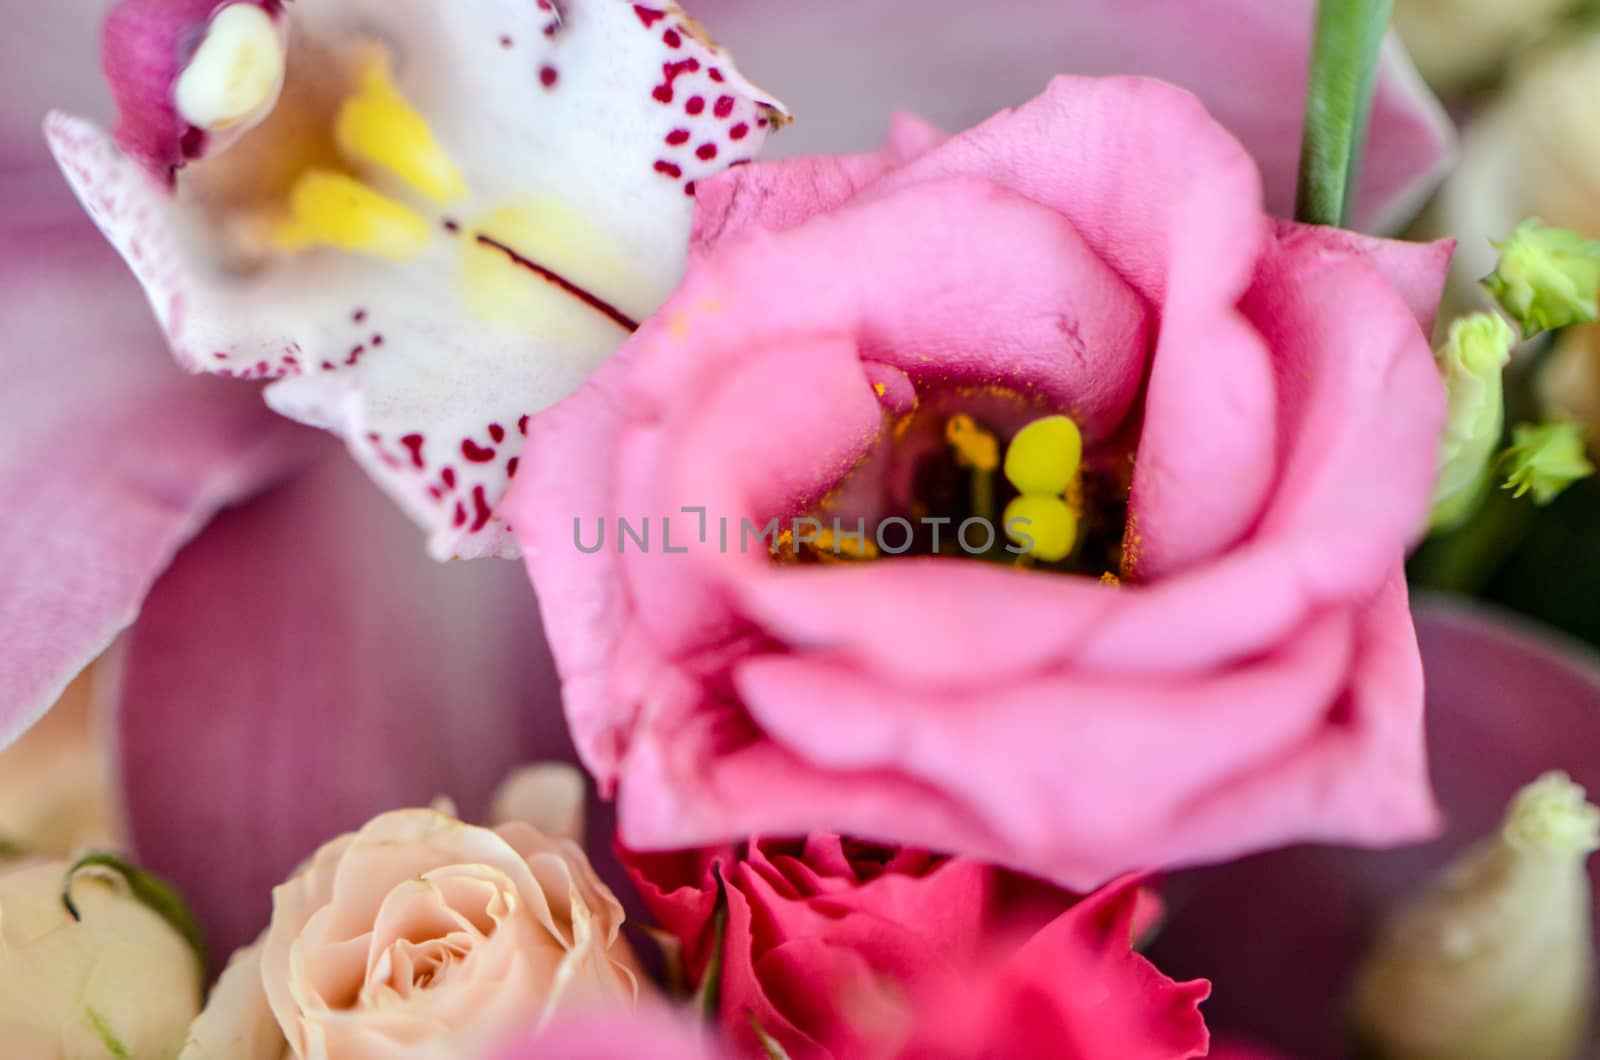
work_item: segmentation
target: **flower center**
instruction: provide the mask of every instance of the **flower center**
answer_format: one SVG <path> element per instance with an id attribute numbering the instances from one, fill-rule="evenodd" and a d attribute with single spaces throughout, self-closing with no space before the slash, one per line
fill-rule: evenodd
<path id="1" fill-rule="evenodd" d="M 336 41 L 304 34 L 287 47 L 287 33 L 255 4 L 236 4 L 220 10 L 175 87 L 175 102 L 184 120 L 212 135 L 227 135 L 227 143 L 178 173 L 182 200 L 197 207 L 224 268 L 247 273 L 277 256 L 327 249 L 395 263 L 412 262 L 446 240 L 460 247 L 468 303 L 493 323 L 516 327 L 532 326 L 514 306 L 525 304 L 530 282 L 568 298 L 630 332 L 638 323 L 599 290 L 632 290 L 634 267 L 591 224 L 551 200 L 474 205 L 467 175 L 424 117 L 400 89 L 390 48 L 370 38 Z"/>
<path id="2" fill-rule="evenodd" d="M 1088 575 L 1116 582 L 1121 568 L 1129 479 L 1126 455 L 1108 446 L 1087 453 L 1075 421 L 1002 388 L 958 390 L 921 398 L 912 410 L 890 421 L 877 447 L 813 508 L 780 537 L 773 550 L 779 561 L 805 563 L 854 562 L 901 556 L 962 557 L 1022 568 Z"/>

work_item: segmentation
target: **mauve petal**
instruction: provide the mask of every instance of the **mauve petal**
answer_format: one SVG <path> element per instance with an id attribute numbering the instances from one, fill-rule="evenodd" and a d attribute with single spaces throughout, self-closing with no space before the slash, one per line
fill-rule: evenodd
<path id="1" fill-rule="evenodd" d="M 34 166 L 53 166 L 40 128 L 50 108 L 64 107 L 99 120 L 109 119 L 114 111 L 103 84 L 99 64 L 100 23 L 113 0 L 0 0 L 0 19 L 9 30 L 0 36 L 0 70 L 5 71 L 6 94 L 0 109 L 0 172 Z M 58 171 L 54 182 L 61 183 Z"/>
<path id="2" fill-rule="evenodd" d="M 1445 833 L 1433 843 L 1383 853 L 1303 845 L 1169 878 L 1166 889 L 1171 915 L 1153 950 L 1154 959 L 1174 974 L 1205 974 L 1216 984 L 1207 1019 L 1220 1032 L 1241 1034 L 1303 1060 L 1333 1060 L 1344 1055 L 1343 1002 L 1355 962 L 1381 913 L 1414 891 L 1473 841 L 1496 830 L 1512 794 L 1546 770 L 1563 769 L 1592 792 L 1600 791 L 1600 657 L 1590 648 L 1509 613 L 1452 598 L 1420 599 L 1417 626 L 1427 680 L 1427 742 L 1434 785 L 1448 822 Z M 1597 945 L 1600 941 L 1600 860 L 1591 860 L 1590 872 L 1597 889 Z"/>
<path id="3" fill-rule="evenodd" d="M 1008 0 L 1003 8 L 954 0 L 811 0 L 805 4 L 749 0 L 694 0 L 690 9 L 708 19 L 750 72 L 790 104 L 802 119 L 774 145 L 784 154 L 866 150 L 879 144 L 893 107 L 905 107 L 946 128 L 963 128 L 1032 97 L 1053 74 L 1145 75 L 1173 82 L 1196 93 L 1257 159 L 1266 177 L 1267 206 L 1286 218 L 1293 210 L 1314 3 L 1310 0 Z M 1396 41 L 1383 54 L 1356 215 L 1363 228 L 1403 223 L 1442 176 L 1454 153 L 1453 128 Z"/>
<path id="4" fill-rule="evenodd" d="M 71 218 L 57 181 L 50 193 L 39 188 L 44 175 L 24 181 L 31 217 L 6 208 L 0 237 L 0 324 L 7 381 L 0 389 L 0 422 L 10 441 L 0 447 L 0 486 L 11 505 L 0 532 L 0 627 L 8 631 L 0 662 L 0 745 L 8 743 L 45 711 L 72 678 L 133 621 L 151 584 L 180 548 L 218 509 L 247 497 L 306 460 L 302 441 L 261 405 L 257 394 L 174 373 L 141 294 L 85 221 Z"/>
<path id="5" fill-rule="evenodd" d="M 417 533 L 327 444 L 314 470 L 246 507 L 225 513 L 185 551 L 150 595 L 144 614 L 113 655 L 122 771 L 134 845 L 143 862 L 170 878 L 192 899 L 220 953 L 256 933 L 267 920 L 269 890 L 324 840 L 361 825 L 378 812 L 451 796 L 468 819 L 481 819 L 493 787 L 511 767 L 528 760 L 564 757 L 565 747 L 554 681 L 528 590 L 514 568 L 495 563 L 436 565 L 417 548 Z"/>

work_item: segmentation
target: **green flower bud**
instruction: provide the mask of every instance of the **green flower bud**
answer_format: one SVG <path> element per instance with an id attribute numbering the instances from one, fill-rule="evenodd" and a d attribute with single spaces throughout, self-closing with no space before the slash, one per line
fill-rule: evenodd
<path id="1" fill-rule="evenodd" d="M 1465 521 L 1477 507 L 1488 485 L 1491 458 L 1502 431 L 1504 418 L 1501 375 L 1517 338 L 1513 330 L 1501 315 L 1485 312 L 1461 318 L 1452 323 L 1446 345 L 1437 352 L 1437 361 L 1447 394 L 1448 418 L 1441 446 L 1440 473 L 1433 499 L 1432 529 L 1446 531 Z"/>
<path id="2" fill-rule="evenodd" d="M 1595 986 L 1590 884 L 1584 863 L 1600 845 L 1600 810 L 1585 801 L 1583 789 L 1555 771 L 1527 786 L 1514 798 L 1502 830 L 1469 850 L 1385 925 L 1359 971 L 1352 1001 L 1357 1032 L 1376 1055 L 1391 1060 L 1500 1060 L 1509 1056 L 1559 1060 L 1576 1056 L 1586 1035 Z"/>
<path id="3" fill-rule="evenodd" d="M 1600 315 L 1600 244 L 1563 228 L 1548 227 L 1536 219 L 1525 220 L 1507 240 L 1493 244 L 1502 253 L 1495 271 L 1481 281 L 1507 313 L 1519 323 L 1525 336 L 1582 322 L 1594 322 Z"/>
<path id="4" fill-rule="evenodd" d="M 1520 497 L 1531 491 L 1535 504 L 1547 505 L 1573 483 L 1594 474 L 1595 468 L 1586 455 L 1586 446 L 1582 427 L 1575 422 L 1559 421 L 1545 424 L 1520 424 L 1513 431 L 1513 443 L 1503 456 L 1510 464 L 1504 487 Z"/>

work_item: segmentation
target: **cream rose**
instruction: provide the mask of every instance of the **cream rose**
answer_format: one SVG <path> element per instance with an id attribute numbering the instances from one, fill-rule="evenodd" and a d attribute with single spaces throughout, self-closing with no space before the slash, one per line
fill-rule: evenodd
<path id="1" fill-rule="evenodd" d="M 1422 75 L 1440 91 L 1458 90 L 1493 73 L 1517 47 L 1538 38 L 1560 17 L 1577 6 L 1580 0 L 1396 0 L 1393 14 L 1395 26 Z"/>
<path id="2" fill-rule="evenodd" d="M 126 879 L 112 869 L 93 867 L 74 872 L 71 861 L 26 861 L 0 871 L 0 1052 L 9 1060 L 85 1060 L 124 1058 L 164 1060 L 177 1054 L 189 1024 L 200 1007 L 204 979 L 198 956 L 178 930 L 132 895 Z M 62 900 L 69 879 L 76 920 Z"/>
<path id="3" fill-rule="evenodd" d="M 0 755 L 0 840 L 39 856 L 68 857 L 87 849 L 111 849 L 120 845 L 112 795 L 110 749 L 100 730 L 94 709 L 91 672 L 85 670 L 47 714 Z"/>
<path id="4" fill-rule="evenodd" d="M 619 934 L 624 912 L 571 838 L 552 837 L 519 820 L 485 828 L 467 825 L 438 810 L 411 809 L 382 814 L 358 831 L 326 844 L 303 871 L 275 889 L 272 922 L 258 944 L 237 954 L 191 1033 L 184 1060 L 274 1060 L 287 1055 L 306 1060 L 408 1060 L 473 1056 L 517 1028 L 544 1023 L 557 1010 L 635 1004 L 639 989 L 631 954 Z"/>

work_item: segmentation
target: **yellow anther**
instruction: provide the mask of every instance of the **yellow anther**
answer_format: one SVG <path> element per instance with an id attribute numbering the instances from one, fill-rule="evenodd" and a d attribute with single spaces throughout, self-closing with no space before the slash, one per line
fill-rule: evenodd
<path id="1" fill-rule="evenodd" d="M 867 560 L 878 558 L 878 550 L 874 542 L 864 534 L 858 534 L 851 532 L 835 535 L 831 529 L 825 527 L 816 536 L 811 543 L 818 552 L 830 557 L 849 558 Z"/>
<path id="2" fill-rule="evenodd" d="M 1021 494 L 1053 497 L 1064 494 L 1078 472 L 1082 457 L 1082 437 L 1074 421 L 1065 416 L 1054 415 L 1029 423 L 1016 434 L 1007 450 L 1004 467 L 1004 475 Z"/>
<path id="3" fill-rule="evenodd" d="M 281 250 L 299 250 L 314 246 L 328 246 L 394 260 L 406 260 L 423 252 L 433 233 L 426 221 L 408 208 L 344 174 L 311 169 L 297 179 L 290 196 L 290 216 L 279 223 L 272 239 Z"/>
<path id="4" fill-rule="evenodd" d="M 262 7 L 252 3 L 238 3 L 222 8 L 211 21 L 195 53 L 176 81 L 173 100 L 179 115 L 191 125 L 219 133 L 249 121 L 257 121 L 272 109 L 278 98 L 285 72 L 285 51 L 281 29 Z"/>
<path id="5" fill-rule="evenodd" d="M 1071 554 L 1077 541 L 1078 516 L 1061 498 L 1035 495 L 1023 495 L 1012 500 L 1005 509 L 1003 520 L 1007 536 L 1017 545 L 1024 548 L 1027 554 L 1047 563 L 1059 562 Z"/>
<path id="6" fill-rule="evenodd" d="M 380 47 L 368 47 L 359 59 L 357 92 L 342 105 L 335 125 L 338 144 L 347 155 L 387 170 L 434 201 L 446 202 L 462 198 L 468 192 L 462 173 L 435 138 L 425 119 L 406 101 L 393 83 L 387 56 Z"/>
<path id="7" fill-rule="evenodd" d="M 946 441 L 956 450 L 959 462 L 964 466 L 980 471 L 994 471 L 999 465 L 998 444 L 994 435 L 978 426 L 970 416 L 963 414 L 956 414 L 947 421 L 945 433 Z"/>

